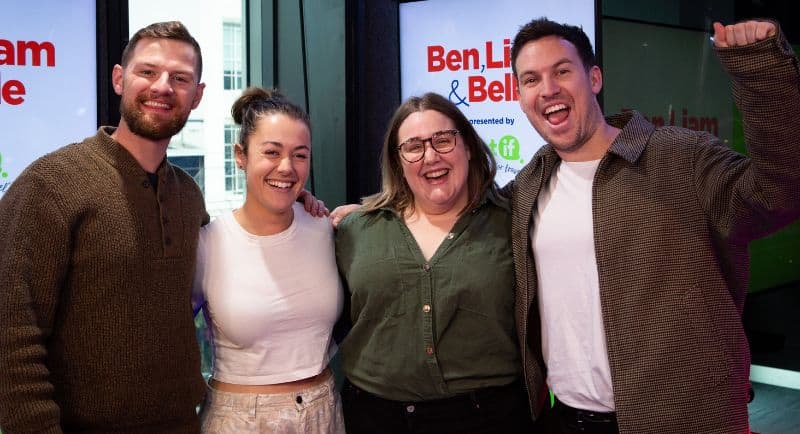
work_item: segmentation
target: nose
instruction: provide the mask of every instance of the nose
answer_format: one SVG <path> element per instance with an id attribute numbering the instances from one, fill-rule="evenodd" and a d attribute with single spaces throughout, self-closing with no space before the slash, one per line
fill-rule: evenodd
<path id="1" fill-rule="evenodd" d="M 544 76 L 542 79 L 541 96 L 546 97 L 557 95 L 560 91 L 560 87 L 557 80 L 555 78 L 548 76 Z"/>
<path id="2" fill-rule="evenodd" d="M 169 72 L 164 71 L 155 78 L 152 82 L 150 88 L 152 92 L 159 94 L 171 93 L 173 90 L 171 85 Z"/>
<path id="3" fill-rule="evenodd" d="M 287 157 L 281 159 L 277 169 L 279 173 L 284 174 L 290 174 L 293 170 L 292 160 L 291 157 Z"/>
<path id="4" fill-rule="evenodd" d="M 423 162 L 427 163 L 431 162 L 435 162 L 439 160 L 440 156 L 439 152 L 438 152 L 433 149 L 432 138 L 429 138 L 423 141 L 423 145 L 425 146 L 425 151 L 423 157 Z"/>

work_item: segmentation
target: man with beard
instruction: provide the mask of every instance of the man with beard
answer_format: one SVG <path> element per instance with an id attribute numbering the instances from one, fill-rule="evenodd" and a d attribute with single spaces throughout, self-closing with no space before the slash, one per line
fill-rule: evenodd
<path id="1" fill-rule="evenodd" d="M 180 22 L 155 23 L 136 32 L 123 52 L 121 64 L 114 67 L 112 77 L 114 91 L 122 97 L 119 127 L 101 127 L 95 136 L 62 148 L 35 161 L 17 178 L 0 203 L 0 313 L 0 428 L 6 434 L 29 432 L 187 433 L 200 431 L 196 411 L 205 391 L 189 301 L 199 228 L 208 221 L 201 192 L 191 177 L 165 160 L 169 139 L 183 128 L 191 110 L 198 106 L 205 86 L 200 83 L 202 61 L 199 45 Z"/>

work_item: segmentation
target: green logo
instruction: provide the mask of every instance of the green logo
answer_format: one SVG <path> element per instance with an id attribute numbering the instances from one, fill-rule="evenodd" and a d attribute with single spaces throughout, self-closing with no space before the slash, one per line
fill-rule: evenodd
<path id="1" fill-rule="evenodd" d="M 2 155 L 0 152 L 0 175 L 2 178 L 6 178 L 8 177 L 8 173 L 2 170 Z"/>
<path id="2" fill-rule="evenodd" d="M 520 145 L 519 141 L 515 136 L 509 135 L 505 135 L 498 140 L 492 139 L 489 144 L 489 146 L 495 155 L 505 160 L 514 161 L 519 161 L 520 163 L 524 163 L 520 156 Z"/>

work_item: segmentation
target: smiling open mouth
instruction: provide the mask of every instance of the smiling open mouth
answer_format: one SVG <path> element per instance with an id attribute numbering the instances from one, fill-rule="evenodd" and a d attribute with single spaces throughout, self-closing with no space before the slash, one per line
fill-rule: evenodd
<path id="1" fill-rule="evenodd" d="M 169 104 L 165 103 L 156 101 L 146 101 L 142 104 L 150 108 L 160 109 L 164 110 L 168 110 L 172 108 L 173 107 Z"/>
<path id="2" fill-rule="evenodd" d="M 438 179 L 448 174 L 449 173 L 449 169 L 441 169 L 424 174 L 424 177 L 429 180 Z"/>
<path id="3" fill-rule="evenodd" d="M 552 124 L 557 125 L 565 121 L 569 114 L 569 107 L 565 104 L 556 104 L 549 107 L 542 113 L 548 122 Z"/>
<path id="4" fill-rule="evenodd" d="M 296 183 L 294 182 L 284 181 L 270 180 L 266 180 L 267 184 L 273 187 L 274 187 L 282 189 L 289 189 Z"/>

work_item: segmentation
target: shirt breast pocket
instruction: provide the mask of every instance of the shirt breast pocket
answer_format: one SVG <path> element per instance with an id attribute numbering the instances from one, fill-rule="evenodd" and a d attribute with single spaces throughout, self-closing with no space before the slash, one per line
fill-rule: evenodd
<path id="1" fill-rule="evenodd" d="M 406 311 L 406 286 L 403 282 L 397 256 L 394 246 L 383 246 L 372 250 L 367 254 L 360 255 L 355 259 L 347 276 L 347 281 L 351 294 L 351 310 L 354 318 L 367 319 L 373 318 L 396 317 L 404 315 Z"/>
<path id="2" fill-rule="evenodd" d="M 456 263 L 450 264 L 451 281 L 459 284 L 444 289 L 458 292 L 451 295 L 456 301 L 460 309 L 467 310 L 491 318 L 503 318 L 513 313 L 514 293 L 515 282 L 514 277 L 513 260 L 509 247 L 502 245 L 497 246 L 488 244 L 479 248 L 466 247 L 460 250 Z"/>

